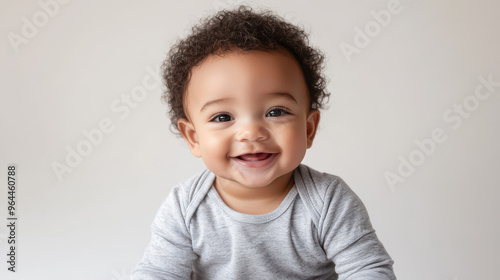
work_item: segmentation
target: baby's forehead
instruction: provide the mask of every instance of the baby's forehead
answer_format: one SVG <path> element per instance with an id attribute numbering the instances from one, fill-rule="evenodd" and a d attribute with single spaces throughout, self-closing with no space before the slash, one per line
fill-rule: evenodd
<path id="1" fill-rule="evenodd" d="M 236 48 L 231 49 L 226 51 L 222 51 L 216 52 L 212 54 L 207 55 L 197 66 L 205 62 L 213 62 L 219 60 L 239 58 L 241 57 L 258 56 L 264 60 L 268 60 L 279 57 L 285 57 L 289 59 L 293 60 L 298 64 L 299 64 L 294 55 L 282 47 L 278 47 L 275 49 L 254 49 L 244 50 Z"/>
<path id="2" fill-rule="evenodd" d="M 203 84 L 205 88 L 214 86 L 217 84 L 221 85 L 224 81 L 229 86 L 244 82 L 252 82 L 253 78 L 259 82 L 269 86 L 276 84 L 288 82 L 291 78 L 305 80 L 301 67 L 297 60 L 290 54 L 274 50 L 266 51 L 253 50 L 251 51 L 234 51 L 216 55 L 214 54 L 208 56 L 190 70 L 190 79 L 187 88 L 194 87 L 194 84 Z"/>
<path id="3" fill-rule="evenodd" d="M 266 92 L 270 93 L 296 91 L 305 91 L 307 96 L 307 85 L 300 65 L 291 54 L 277 50 L 265 51 L 253 50 L 255 51 L 238 51 L 230 52 L 219 55 L 210 55 L 192 69 L 189 82 L 186 88 L 186 96 L 192 95 L 198 98 L 202 98 L 222 96 L 228 93 L 236 93 L 244 91 L 251 91 L 257 93 Z"/>

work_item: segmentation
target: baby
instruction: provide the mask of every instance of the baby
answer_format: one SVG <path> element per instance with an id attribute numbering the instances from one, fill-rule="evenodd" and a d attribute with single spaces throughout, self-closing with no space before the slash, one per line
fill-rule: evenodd
<path id="1" fill-rule="evenodd" d="M 325 79 L 321 73 L 324 56 L 317 50 L 308 46 L 307 36 L 303 30 L 268 11 L 256 13 L 250 7 L 241 6 L 235 10 L 223 10 L 194 27 L 190 36 L 176 43 L 163 64 L 164 80 L 167 88 L 164 98 L 168 101 L 172 125 L 182 136 L 194 156 L 202 158 L 207 169 L 184 182 L 175 185 L 157 213 L 151 226 L 152 237 L 142 259 L 132 273 L 132 279 L 395 279 L 393 261 L 376 235 L 365 207 L 359 198 L 340 177 L 317 171 L 301 163 L 307 150 L 313 143 L 324 104 L 329 95 L 325 90 Z"/>

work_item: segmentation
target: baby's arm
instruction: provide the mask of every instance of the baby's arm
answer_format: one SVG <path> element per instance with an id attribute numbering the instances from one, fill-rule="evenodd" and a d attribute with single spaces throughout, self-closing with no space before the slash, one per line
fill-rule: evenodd
<path id="1" fill-rule="evenodd" d="M 192 261 L 196 256 L 192 249 L 192 245 L 189 233 L 184 222 L 185 201 L 183 201 L 181 190 L 177 185 L 172 190 L 158 211 L 151 226 L 152 235 L 151 240 L 145 251 L 142 259 L 131 274 L 131 279 L 136 280 L 183 279 L 190 279 L 192 267 Z"/>
<path id="2" fill-rule="evenodd" d="M 334 188 L 327 192 L 324 203 L 324 207 L 321 216 L 320 224 L 322 225 L 320 229 L 320 234 L 327 257 L 335 263 L 335 270 L 339 276 L 339 280 L 369 279 L 380 280 L 391 280 L 396 279 L 392 267 L 394 262 L 386 251 L 383 245 L 378 239 L 369 219 L 367 211 L 359 197 L 347 186 L 343 180 L 339 179 L 335 184 Z"/>

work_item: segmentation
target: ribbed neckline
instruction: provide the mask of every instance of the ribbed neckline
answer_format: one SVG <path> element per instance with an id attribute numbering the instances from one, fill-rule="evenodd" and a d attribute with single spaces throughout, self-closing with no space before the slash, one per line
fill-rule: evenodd
<path id="1" fill-rule="evenodd" d="M 273 211 L 269 213 L 260 215 L 256 215 L 241 213 L 234 210 L 227 206 L 218 193 L 214 186 L 212 181 L 211 188 L 208 193 L 209 197 L 213 199 L 222 210 L 226 213 L 232 218 L 241 222 L 257 224 L 264 223 L 268 222 L 277 218 L 283 214 L 290 206 L 298 193 L 295 183 L 290 190 L 279 206 Z"/>

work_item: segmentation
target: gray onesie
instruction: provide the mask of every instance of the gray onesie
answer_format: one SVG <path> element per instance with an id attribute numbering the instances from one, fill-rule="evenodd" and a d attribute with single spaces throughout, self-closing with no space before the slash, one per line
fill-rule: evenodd
<path id="1" fill-rule="evenodd" d="M 339 176 L 319 172 L 301 163 L 293 173 L 295 184 L 277 209 L 265 215 L 253 215 L 236 212 L 226 205 L 212 185 L 215 175 L 208 169 L 173 187 L 157 213 L 151 226 L 152 237 L 141 260 L 132 273 L 131 278 L 144 280 L 155 279 L 350 279 L 396 279 L 393 270 L 393 261 L 376 235 L 365 207 L 359 198 Z"/>

